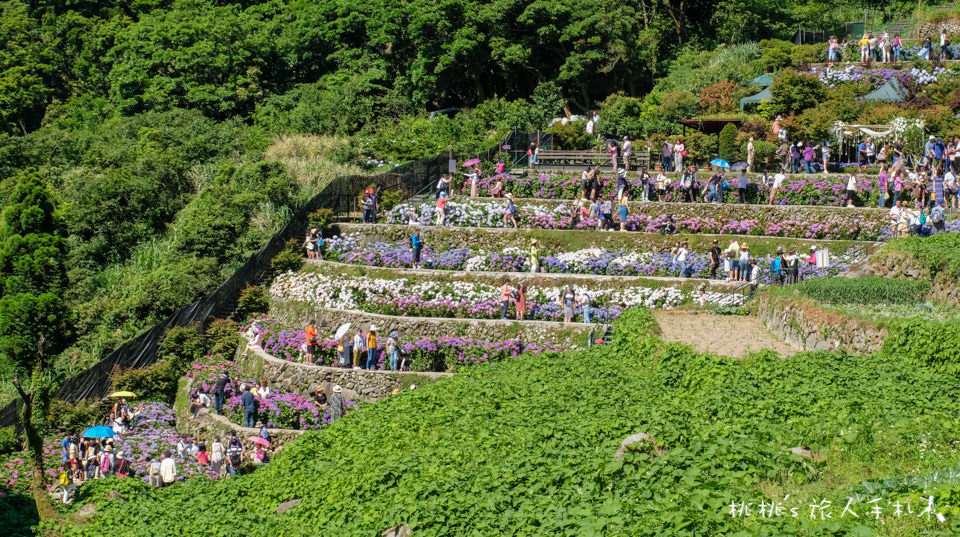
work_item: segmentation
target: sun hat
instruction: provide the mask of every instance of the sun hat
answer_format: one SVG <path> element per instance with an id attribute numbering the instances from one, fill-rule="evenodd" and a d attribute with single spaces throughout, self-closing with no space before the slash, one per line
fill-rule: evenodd
<path id="1" fill-rule="evenodd" d="M 375 324 L 371 324 L 370 327 L 370 331 L 373 332 L 377 331 L 378 329 L 376 325 Z"/>
<path id="2" fill-rule="evenodd" d="M 398 331 L 395 330 L 390 333 L 390 335 L 391 337 L 396 338 L 399 336 Z"/>
<path id="3" fill-rule="evenodd" d="M 116 455 L 116 457 L 121 459 L 124 458 L 125 455 L 123 451 L 119 451 Z"/>
<path id="4" fill-rule="evenodd" d="M 512 197 L 513 197 L 511 193 L 506 193 L 505 197 L 512 199 Z"/>
<path id="5" fill-rule="evenodd" d="M 816 246 L 815 245 L 811 245 L 810 250 L 816 250 Z"/>
<path id="6" fill-rule="evenodd" d="M 749 249 L 749 247 L 746 243 L 742 243 L 744 244 L 741 244 L 741 249 Z"/>
<path id="7" fill-rule="evenodd" d="M 255 425 L 255 427 L 262 427 L 263 425 L 262 421 L 260 421 L 258 420 Z"/>
<path id="8" fill-rule="evenodd" d="M 335 385 L 333 389 L 333 392 L 336 393 L 342 393 L 342 389 L 340 385 Z"/>

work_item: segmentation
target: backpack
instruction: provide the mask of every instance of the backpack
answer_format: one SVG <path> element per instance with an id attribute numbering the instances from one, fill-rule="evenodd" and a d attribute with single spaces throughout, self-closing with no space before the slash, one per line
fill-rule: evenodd
<path id="1" fill-rule="evenodd" d="M 112 465 L 111 456 L 110 454 L 104 454 L 101 461 L 100 465 L 100 469 L 102 473 L 109 473 L 111 469 Z"/>
<path id="2" fill-rule="evenodd" d="M 779 274 L 781 273 L 781 260 L 779 256 L 775 258 L 770 267 L 772 272 Z"/>
<path id="3" fill-rule="evenodd" d="M 932 223 L 939 224 L 943 222 L 943 211 L 938 207 L 932 211 L 931 217 Z"/>
<path id="4" fill-rule="evenodd" d="M 240 466 L 242 462 L 242 458 L 240 450 L 232 447 L 228 449 L 229 460 L 231 464 L 235 467 Z"/>

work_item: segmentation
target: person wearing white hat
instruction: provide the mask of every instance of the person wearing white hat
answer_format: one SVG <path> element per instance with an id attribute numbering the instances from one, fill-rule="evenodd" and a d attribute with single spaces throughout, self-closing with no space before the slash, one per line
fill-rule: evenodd
<path id="1" fill-rule="evenodd" d="M 390 368 L 391 370 L 396 371 L 398 367 L 399 357 L 399 351 L 398 332 L 396 331 L 391 332 L 386 345 L 386 350 L 389 358 Z"/>
<path id="2" fill-rule="evenodd" d="M 367 349 L 367 354 L 366 369 L 374 369 L 376 365 L 377 337 L 376 335 L 377 327 L 375 324 L 371 324 L 366 343 Z"/>
<path id="3" fill-rule="evenodd" d="M 346 407 L 342 392 L 342 387 L 336 384 L 333 388 L 333 393 L 327 410 L 330 416 L 331 422 L 335 421 L 343 417 L 346 411 Z"/>
<path id="4" fill-rule="evenodd" d="M 509 227 L 508 223 L 512 222 L 515 229 L 519 227 L 516 218 L 517 208 L 515 204 L 511 193 L 507 193 L 506 198 L 504 218 L 504 228 Z"/>

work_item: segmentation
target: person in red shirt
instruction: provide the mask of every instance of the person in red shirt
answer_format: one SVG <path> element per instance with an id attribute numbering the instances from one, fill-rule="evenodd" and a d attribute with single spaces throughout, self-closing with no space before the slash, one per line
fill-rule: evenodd
<path id="1" fill-rule="evenodd" d="M 445 219 L 445 206 L 449 198 L 444 194 L 437 200 L 436 213 L 436 225 L 441 227 L 444 223 Z"/>
<path id="2" fill-rule="evenodd" d="M 312 319 L 305 329 L 306 349 L 306 363 L 312 365 L 316 350 L 317 340 L 317 332 L 315 326 L 315 321 Z"/>

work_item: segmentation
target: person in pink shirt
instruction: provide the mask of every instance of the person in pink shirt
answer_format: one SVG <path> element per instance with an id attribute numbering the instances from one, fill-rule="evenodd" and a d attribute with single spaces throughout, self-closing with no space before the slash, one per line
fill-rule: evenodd
<path id="1" fill-rule="evenodd" d="M 500 299 L 502 310 L 502 319 L 507 319 L 507 313 L 511 297 L 511 288 L 508 280 L 504 280 L 503 284 L 501 288 Z"/>

